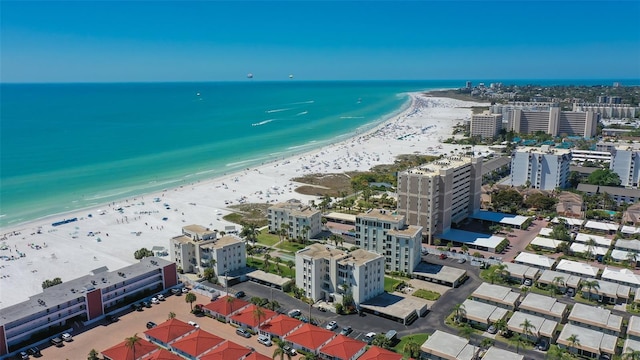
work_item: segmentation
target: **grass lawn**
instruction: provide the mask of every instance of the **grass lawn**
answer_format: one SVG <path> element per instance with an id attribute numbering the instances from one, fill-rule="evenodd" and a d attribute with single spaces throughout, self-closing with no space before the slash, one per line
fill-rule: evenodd
<path id="1" fill-rule="evenodd" d="M 276 244 L 280 239 L 279 235 L 271 234 L 265 231 L 263 234 L 261 231 L 261 233 L 257 235 L 257 242 L 263 245 L 268 246 L 272 246 Z"/>
<path id="2" fill-rule="evenodd" d="M 270 260 L 270 265 L 268 271 L 263 268 L 264 263 L 263 259 L 247 257 L 247 266 L 262 270 L 270 273 L 294 279 L 295 277 L 295 267 L 291 269 L 287 266 L 282 264 L 279 265 L 280 271 L 281 269 L 280 275 L 277 270 L 278 265 L 273 260 Z"/>
<path id="3" fill-rule="evenodd" d="M 384 290 L 389 293 L 391 293 L 394 291 L 393 288 L 396 284 L 400 282 L 401 280 L 396 279 L 385 276 L 384 279 Z"/>
<path id="4" fill-rule="evenodd" d="M 399 343 L 394 346 L 393 349 L 396 352 L 400 354 L 404 354 L 403 351 L 405 344 L 412 340 L 420 346 L 427 340 L 430 334 L 424 333 L 415 333 L 417 334 L 408 335 L 401 338 Z"/>
<path id="5" fill-rule="evenodd" d="M 287 251 L 291 252 L 295 252 L 302 249 L 306 247 L 308 245 L 292 242 L 286 240 L 275 246 L 278 248 Z"/>
<path id="6" fill-rule="evenodd" d="M 441 295 L 440 293 L 434 291 L 423 289 L 418 289 L 411 295 L 424 299 L 433 301 L 438 300 Z"/>

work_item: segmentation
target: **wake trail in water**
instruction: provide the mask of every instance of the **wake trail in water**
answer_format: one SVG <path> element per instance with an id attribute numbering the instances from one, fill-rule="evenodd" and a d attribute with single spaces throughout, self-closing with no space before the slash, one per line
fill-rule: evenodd
<path id="1" fill-rule="evenodd" d="M 267 110 L 266 113 L 274 113 L 286 111 L 291 110 L 291 108 L 282 108 L 284 109 L 279 109 Z"/>

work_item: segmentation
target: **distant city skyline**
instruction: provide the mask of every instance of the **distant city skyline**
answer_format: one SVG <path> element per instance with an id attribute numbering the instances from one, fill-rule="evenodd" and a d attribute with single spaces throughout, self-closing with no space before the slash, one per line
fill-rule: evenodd
<path id="1" fill-rule="evenodd" d="M 545 2 L 523 1 L 436 1 L 273 2 L 269 1 L 245 2 L 175 2 L 169 1 L 107 2 L 3 1 L 0 26 L 0 82 L 126 82 L 149 81 L 244 81 L 251 72 L 255 81 L 288 80 L 290 73 L 295 80 L 354 80 L 599 79 L 640 79 L 640 31 L 637 25 L 640 1 L 561 1 Z"/>

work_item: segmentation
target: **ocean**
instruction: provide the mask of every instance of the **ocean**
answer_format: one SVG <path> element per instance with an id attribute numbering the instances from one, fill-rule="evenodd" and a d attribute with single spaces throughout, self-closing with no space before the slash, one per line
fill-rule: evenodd
<path id="1" fill-rule="evenodd" d="M 266 82 L 248 80 L 243 82 L 173 83 L 55 84 L 0 84 L 0 227 L 14 225 L 46 216 L 91 206 L 218 176 L 340 141 L 372 127 L 409 106 L 407 92 L 465 86 L 463 81 L 337 81 L 315 82 L 306 81 Z"/>

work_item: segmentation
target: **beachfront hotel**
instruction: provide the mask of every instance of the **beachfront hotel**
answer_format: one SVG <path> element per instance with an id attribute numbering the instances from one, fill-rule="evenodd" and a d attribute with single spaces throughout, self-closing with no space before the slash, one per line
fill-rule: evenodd
<path id="1" fill-rule="evenodd" d="M 246 267 L 246 247 L 244 241 L 236 235 L 225 235 L 218 239 L 216 238 L 217 233 L 199 225 L 189 225 L 182 228 L 182 235 L 177 236 L 170 239 L 170 251 L 171 261 L 174 261 L 178 267 L 187 273 L 203 273 L 206 268 L 213 266 L 216 276 L 228 275 Z"/>
<path id="2" fill-rule="evenodd" d="M 569 168 L 571 160 L 571 154 L 570 150 L 562 149 L 552 149 L 547 146 L 539 147 L 526 147 L 518 148 L 513 154 L 511 162 L 511 171 L 510 186 L 525 186 L 529 185 L 529 187 L 544 190 L 553 190 L 557 188 L 564 188 L 568 185 Z"/>
<path id="3" fill-rule="evenodd" d="M 268 228 L 270 233 L 277 233 L 284 229 L 287 231 L 287 237 L 290 239 L 309 239 L 321 232 L 321 212 L 301 203 L 300 201 L 292 199 L 286 202 L 277 204 L 268 208 L 267 219 L 268 217 Z"/>
<path id="4" fill-rule="evenodd" d="M 429 243 L 433 244 L 434 236 L 449 230 L 452 223 L 457 223 L 479 210 L 482 178 L 482 157 L 452 156 L 398 173 L 398 214 L 405 216 L 408 224 L 422 227 L 422 233 Z"/>
<path id="5" fill-rule="evenodd" d="M 617 146 L 612 149 L 612 159 L 610 165 L 610 170 L 616 173 L 620 177 L 621 183 L 620 185 L 626 187 L 637 188 L 640 184 L 640 146 L 627 145 L 621 145 Z"/>
<path id="6" fill-rule="evenodd" d="M 44 289 L 42 293 L 32 296 L 26 301 L 0 310 L 0 357 L 46 339 L 51 335 L 67 331 L 77 322 L 87 325 L 103 319 L 106 314 L 111 313 L 151 294 L 161 292 L 177 285 L 177 277 L 176 264 L 156 257 L 145 257 L 138 263 L 111 272 L 105 267 L 93 270 L 91 274 Z"/>
<path id="7" fill-rule="evenodd" d="M 315 301 L 328 300 L 333 297 L 339 297 L 336 301 L 347 293 L 351 293 L 355 303 L 359 304 L 383 293 L 384 289 L 385 258 L 381 255 L 362 249 L 358 249 L 351 252 L 347 252 L 322 244 L 313 244 L 296 252 L 295 256 L 296 276 L 296 286 L 304 291 L 305 296 Z"/>
<path id="8" fill-rule="evenodd" d="M 586 138 L 591 138 L 596 135 L 597 126 L 599 118 L 598 114 L 592 111 L 578 112 L 560 111 L 559 106 L 550 106 L 548 111 L 530 111 L 519 109 L 513 109 L 510 129 L 517 133 L 532 134 L 540 131 L 555 136 L 567 135 L 572 136 L 580 136 Z"/>
<path id="9" fill-rule="evenodd" d="M 502 114 L 492 114 L 487 111 L 481 114 L 476 114 L 472 115 L 471 120 L 470 133 L 471 137 L 478 136 L 482 139 L 493 138 L 497 137 L 502 128 Z"/>
<path id="10" fill-rule="evenodd" d="M 418 226 L 410 226 L 405 223 L 405 216 L 400 215 L 396 212 L 383 209 L 372 209 L 356 216 L 356 228 L 355 233 L 356 241 L 356 245 L 364 249 L 385 256 L 385 270 L 388 272 L 393 271 L 411 274 L 421 260 L 422 227 Z"/>

